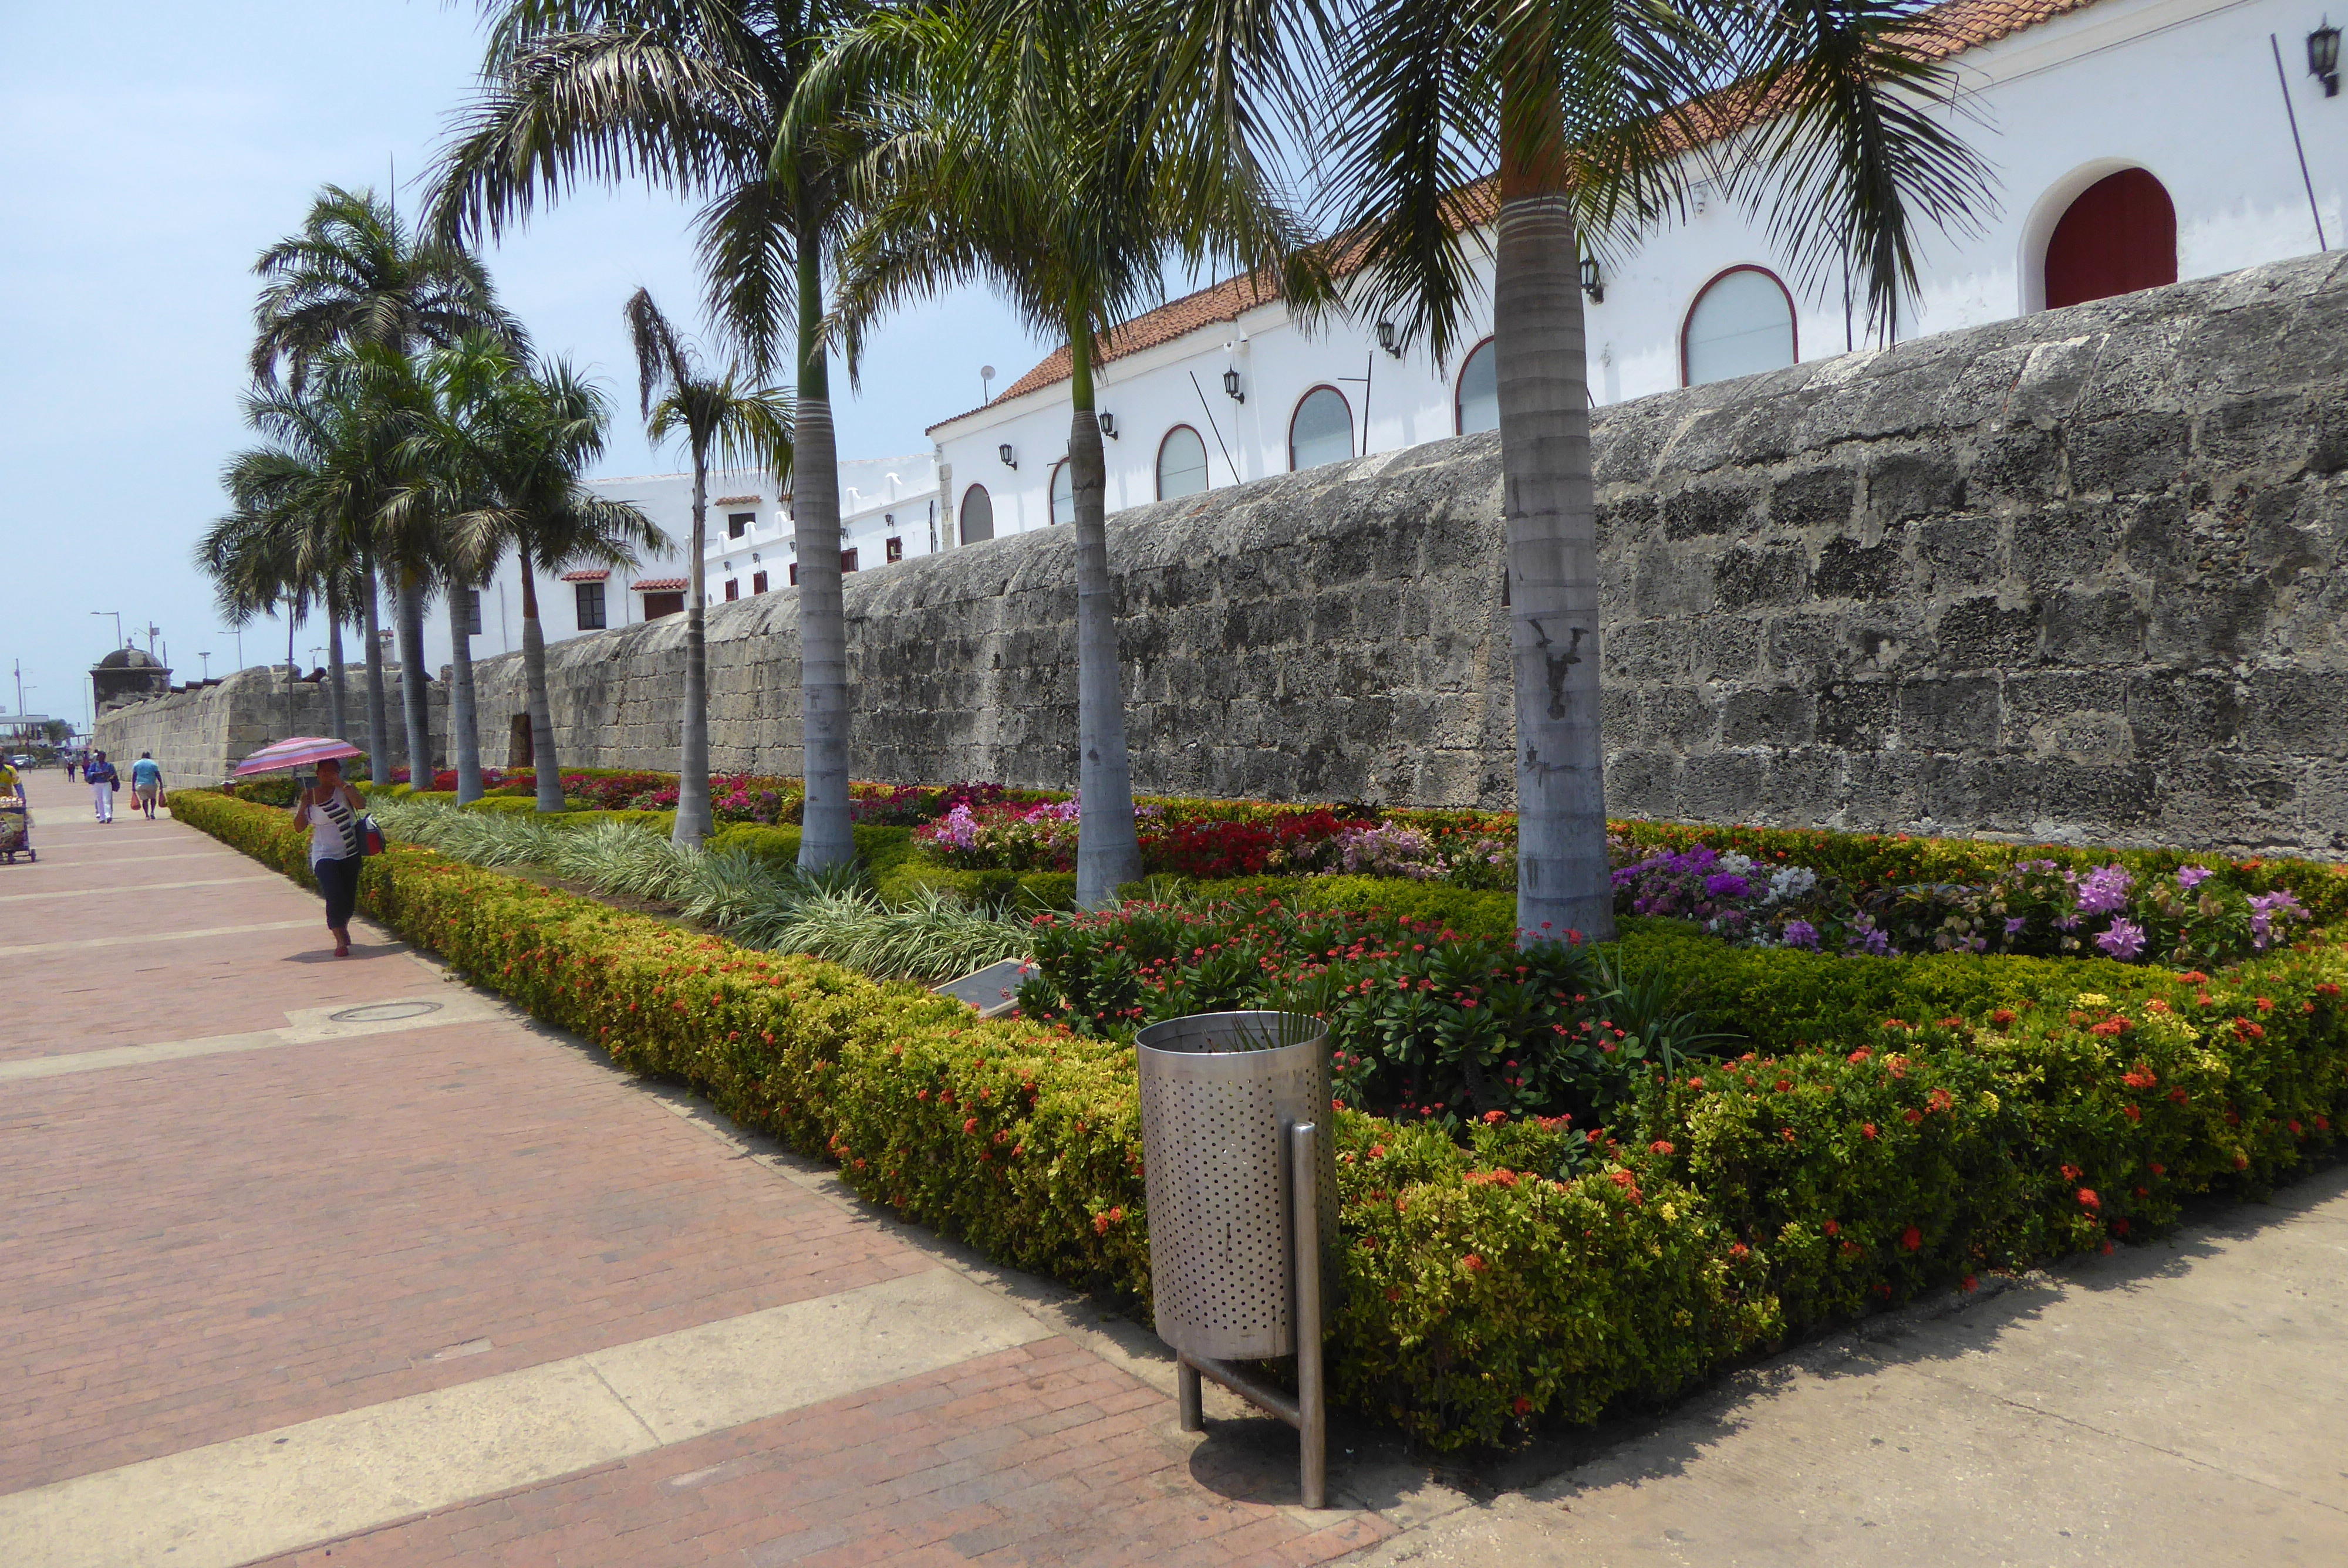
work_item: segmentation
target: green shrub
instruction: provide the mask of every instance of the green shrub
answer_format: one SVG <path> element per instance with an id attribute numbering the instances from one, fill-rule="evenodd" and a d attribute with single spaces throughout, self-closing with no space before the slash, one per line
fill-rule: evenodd
<path id="1" fill-rule="evenodd" d="M 1756 1052 L 1649 1084 L 1614 1130 L 1503 1116 L 1457 1138 L 1349 1111 L 1335 1114 L 1344 1264 L 1332 1374 L 1340 1397 L 1442 1448 L 1505 1441 L 1543 1419 L 1586 1420 L 1617 1399 L 1657 1400 L 1797 1329 L 1993 1267 L 2143 1235 L 2199 1194 L 2255 1194 L 2332 1147 L 2348 1101 L 2347 952 L 2313 942 L 2207 977 L 2068 959 L 1838 959 L 1730 948 L 1661 922 L 1634 922 L 1622 946 L 1629 961 L 1678 955 L 1695 966 L 1706 1009 L 1748 1008 Z M 689 1081 L 736 1119 L 837 1160 L 855 1190 L 1015 1266 L 1145 1296 L 1149 1280 L 1136 1090 L 1128 1050 L 1015 1020 L 981 1022 L 962 1005 L 819 961 L 757 953 L 410 846 L 396 846 L 362 871 L 363 908 L 544 1020 L 597 1040 L 624 1067 Z M 173 794 L 179 818 L 304 878 L 306 846 L 284 814 L 192 789 Z"/>

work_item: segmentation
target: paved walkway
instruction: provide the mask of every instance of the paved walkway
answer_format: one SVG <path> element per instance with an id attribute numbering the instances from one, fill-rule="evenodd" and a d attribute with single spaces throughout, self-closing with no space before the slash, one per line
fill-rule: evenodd
<path id="1" fill-rule="evenodd" d="M 1741 1565 L 2343 1563 L 2348 1553 L 2348 1173 L 2336 1169 L 2151 1245 L 1885 1318 L 1737 1375 L 1664 1417 L 1565 1439 L 1476 1475 L 1433 1472 L 1385 1434 L 1339 1428 L 1327 1513 L 1294 1508 L 1293 1436 L 1211 1393 L 1206 1440 L 1175 1430 L 1169 1370 L 1145 1331 L 872 1213 L 817 1169 L 721 1126 L 684 1095 L 629 1080 L 577 1042 L 530 1025 L 376 931 L 335 962 L 310 894 L 175 823 L 88 824 L 85 792 L 35 775 L 38 865 L 0 868 L 0 1564 L 40 1568 L 270 1564 L 1269 1563 Z"/>
<path id="2" fill-rule="evenodd" d="M 1318 1563 L 1375 1540 L 1390 1527 L 1362 1512 L 1303 1512 L 1287 1466 L 1198 1466 L 1147 1366 L 1074 1325 L 1075 1304 L 1046 1289 L 1016 1300 L 867 1211 L 809 1169 L 724 1135 L 678 1101 L 472 993 L 383 933 L 355 928 L 355 957 L 333 960 L 315 897 L 177 823 L 89 822 L 86 794 L 50 771 L 31 779 L 39 862 L 0 868 L 0 958 L 8 980 L 0 1069 L 0 1561 L 13 1568 L 268 1563 Z"/>

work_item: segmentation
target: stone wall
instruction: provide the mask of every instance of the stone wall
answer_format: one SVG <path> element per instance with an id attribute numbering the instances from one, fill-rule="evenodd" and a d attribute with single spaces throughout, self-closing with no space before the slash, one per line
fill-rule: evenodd
<path id="1" fill-rule="evenodd" d="M 2348 259 L 2311 258 L 1601 409 L 1593 421 L 1603 548 L 1610 801 L 1622 815 L 2348 854 Z M 1508 807 L 1513 783 L 1497 437 L 1443 442 L 1128 511 L 1112 519 L 1136 784 L 1145 791 Z M 859 776 L 1068 785 L 1076 775 L 1072 539 L 1054 528 L 851 577 L 846 587 Z M 571 764 L 674 767 L 683 670 L 682 617 L 561 643 L 549 652 L 561 743 Z M 798 771 L 796 600 L 788 590 L 715 608 L 709 617 L 713 761 L 721 770 Z M 485 758 L 505 762 L 511 718 L 523 712 L 518 656 L 479 665 Z"/>
<path id="2" fill-rule="evenodd" d="M 99 714 L 94 743 L 121 765 L 149 750 L 164 771 L 167 786 L 209 784 L 227 777 L 236 763 L 252 752 L 288 736 L 284 671 L 263 666 L 235 672 L 220 681 L 123 704 Z M 331 734 L 326 687 L 323 679 L 295 681 L 292 734 Z M 365 673 L 355 668 L 347 680 L 345 723 L 355 731 L 347 739 L 365 746 Z M 447 733 L 445 683 L 436 681 L 427 685 L 428 733 L 436 751 L 445 753 Z M 391 723 L 400 723 L 396 686 L 391 695 Z"/>

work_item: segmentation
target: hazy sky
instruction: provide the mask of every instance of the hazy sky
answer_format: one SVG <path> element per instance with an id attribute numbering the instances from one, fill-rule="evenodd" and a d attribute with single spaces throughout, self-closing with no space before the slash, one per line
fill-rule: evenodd
<path id="1" fill-rule="evenodd" d="M 86 670 L 113 644 L 115 610 L 128 632 L 156 625 L 179 678 L 234 668 L 238 645 L 189 561 L 191 545 L 222 504 L 216 478 L 224 457 L 247 438 L 236 409 L 250 342 L 253 255 L 298 223 L 320 184 L 382 185 L 395 159 L 405 207 L 479 59 L 476 6 L 432 0 L 177 0 L 171 4 L 5 7 L 0 39 L 0 709 L 14 709 L 13 665 L 21 660 L 28 711 L 87 720 Z M 565 352 L 604 378 L 624 415 L 603 474 L 667 471 L 676 463 L 649 451 L 633 419 L 633 376 L 619 307 L 633 288 L 646 283 L 675 317 L 695 315 L 699 293 L 681 203 L 635 191 L 575 198 L 488 256 L 502 293 L 545 350 Z M 993 297 L 973 293 L 898 319 L 871 340 L 858 398 L 835 376 L 841 456 L 885 456 L 924 449 L 923 426 L 977 404 L 982 363 L 1016 377 L 1045 352 Z M 284 658 L 284 627 L 256 621 L 242 637 L 246 663 Z M 304 664 L 323 634 L 305 627 L 296 645 Z"/>

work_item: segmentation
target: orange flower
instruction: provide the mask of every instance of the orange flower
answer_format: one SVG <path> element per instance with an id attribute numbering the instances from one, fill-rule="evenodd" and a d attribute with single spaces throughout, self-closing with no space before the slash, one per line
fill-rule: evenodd
<path id="1" fill-rule="evenodd" d="M 2082 1187 L 2077 1190 L 2076 1197 L 2083 1208 L 2091 1211 L 2097 1211 L 2100 1207 L 2100 1200 L 2097 1194 L 2090 1188 Z"/>

